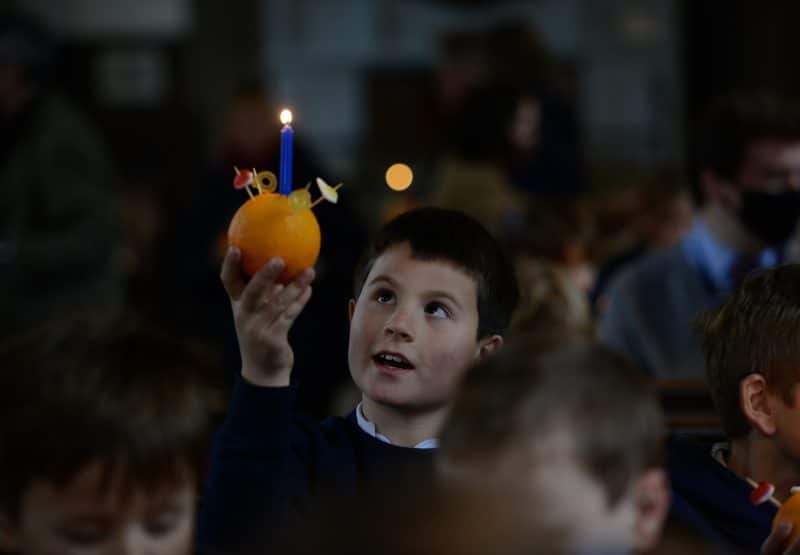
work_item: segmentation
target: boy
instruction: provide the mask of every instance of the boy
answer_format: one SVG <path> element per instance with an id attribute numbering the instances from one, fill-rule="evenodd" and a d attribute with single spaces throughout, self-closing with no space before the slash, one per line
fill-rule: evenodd
<path id="1" fill-rule="evenodd" d="M 443 428 L 436 466 L 445 482 L 455 486 L 506 492 L 511 501 L 527 500 L 531 525 L 563 529 L 568 553 L 622 553 L 653 548 L 659 537 L 669 503 L 668 489 L 661 461 L 664 427 L 658 403 L 640 372 L 621 356 L 596 343 L 576 338 L 569 341 L 541 343 L 534 340 L 510 345 L 492 359 L 468 371 L 462 384 L 462 389 Z"/>
<path id="2" fill-rule="evenodd" d="M 371 245 L 355 275 L 355 297 L 349 303 L 351 322 L 348 355 L 350 371 L 363 399 L 347 419 L 330 418 L 317 425 L 294 416 L 290 383 L 293 355 L 287 336 L 290 326 L 308 300 L 313 272 L 310 268 L 285 287 L 274 283 L 282 268 L 281 261 L 273 260 L 245 286 L 238 267 L 238 253 L 230 250 L 223 264 L 222 279 L 231 299 L 243 363 L 241 380 L 237 383 L 227 421 L 219 434 L 200 520 L 200 544 L 225 549 L 252 542 L 254 533 L 277 526 L 289 515 L 305 514 L 314 501 L 327 494 L 346 496 L 387 488 L 388 482 L 400 488 L 419 486 L 427 477 L 436 435 L 465 369 L 499 348 L 518 296 L 514 273 L 492 236 L 477 222 L 459 212 L 427 207 L 402 214 L 384 226 Z"/>
<path id="3" fill-rule="evenodd" d="M 775 486 L 775 496 L 780 502 L 786 499 L 792 486 L 800 485 L 800 436 L 797 431 L 800 420 L 798 360 L 800 353 L 800 265 L 790 264 L 751 274 L 720 307 L 709 312 L 701 319 L 708 385 L 728 441 L 706 446 L 676 439 L 669 447 L 668 466 L 674 490 L 675 506 L 685 517 L 711 528 L 726 541 L 746 552 L 756 552 L 768 536 L 776 510 L 769 502 L 755 506 L 748 500 L 752 489 L 751 483 L 768 482 Z M 789 535 L 790 528 L 780 528 L 769 544 L 782 552 L 781 540 Z"/>
<path id="4" fill-rule="evenodd" d="M 30 555 L 91 553 L 121 555 L 148 553 L 155 555 L 187 555 L 191 550 L 197 491 L 216 393 L 198 376 L 205 360 L 180 344 L 139 325 L 80 317 L 55 323 L 9 341 L 0 350 L 0 551 Z"/>

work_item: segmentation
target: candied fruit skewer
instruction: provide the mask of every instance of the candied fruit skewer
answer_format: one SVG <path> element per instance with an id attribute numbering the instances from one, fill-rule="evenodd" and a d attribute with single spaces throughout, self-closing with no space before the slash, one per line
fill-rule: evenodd
<path id="1" fill-rule="evenodd" d="M 747 482 L 754 488 L 750 495 L 750 500 L 754 505 L 758 505 L 768 502 L 779 508 L 782 504 L 773 496 L 775 489 L 774 485 L 766 482 L 757 483 L 750 478 L 747 478 Z"/>

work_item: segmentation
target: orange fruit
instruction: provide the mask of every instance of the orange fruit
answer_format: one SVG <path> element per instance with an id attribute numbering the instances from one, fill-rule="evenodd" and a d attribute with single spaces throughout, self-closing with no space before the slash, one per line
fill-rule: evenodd
<path id="1" fill-rule="evenodd" d="M 277 281 L 284 284 L 288 283 L 306 268 L 314 265 L 319 254 L 321 238 L 319 225 L 311 209 L 293 209 L 289 204 L 288 197 L 274 193 L 264 193 L 255 196 L 244 203 L 234 215 L 228 229 L 228 243 L 240 249 L 241 253 L 241 268 L 244 273 L 251 276 L 273 257 L 281 257 L 287 264 Z"/>
<path id="2" fill-rule="evenodd" d="M 779 522 L 786 521 L 793 523 L 791 534 L 785 545 L 791 545 L 800 535 L 800 494 L 793 494 L 782 504 L 775 516 L 772 523 L 772 528 L 775 529 Z"/>

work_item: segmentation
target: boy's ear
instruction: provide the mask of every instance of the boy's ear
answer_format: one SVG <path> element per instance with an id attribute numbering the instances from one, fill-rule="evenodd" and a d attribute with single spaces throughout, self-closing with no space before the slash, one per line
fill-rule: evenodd
<path id="1" fill-rule="evenodd" d="M 493 335 L 483 339 L 479 343 L 479 348 L 476 354 L 476 362 L 481 362 L 498 350 L 503 345 L 503 338 L 499 335 Z"/>
<path id="2" fill-rule="evenodd" d="M 670 495 L 667 476 L 662 468 L 652 468 L 645 471 L 638 479 L 635 486 L 636 519 L 634 525 L 634 542 L 636 551 L 647 551 L 656 546 L 660 539 L 664 523 L 668 513 L 670 502 Z"/>
<path id="3" fill-rule="evenodd" d="M 20 547 L 17 531 L 10 516 L 5 511 L 0 511 L 0 553 L 13 553 L 19 551 Z"/>
<path id="4" fill-rule="evenodd" d="M 739 385 L 740 407 L 747 421 L 758 431 L 765 436 L 772 436 L 776 431 L 775 419 L 765 378 L 761 374 L 753 373 L 743 378 Z"/>
<path id="5" fill-rule="evenodd" d="M 352 321 L 353 313 L 354 315 L 355 303 L 355 299 L 351 298 L 348 303 L 348 308 L 349 320 Z"/>

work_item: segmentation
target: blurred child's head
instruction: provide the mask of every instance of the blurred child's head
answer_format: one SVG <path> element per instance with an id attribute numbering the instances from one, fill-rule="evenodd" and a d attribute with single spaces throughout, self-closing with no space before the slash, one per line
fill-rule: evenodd
<path id="1" fill-rule="evenodd" d="M 184 345 L 137 323 L 75 318 L 46 326 L 5 343 L 0 350 L 0 527 L 0 549 L 27 554 L 50 553 L 126 553 L 184 554 L 190 551 L 198 482 L 216 393 L 206 384 L 206 360 Z"/>
<path id="2" fill-rule="evenodd" d="M 587 296 L 569 276 L 564 268 L 547 260 L 528 257 L 519 257 L 516 261 L 517 273 L 521 296 L 519 307 L 515 312 L 511 323 L 510 334 L 512 338 L 518 334 L 533 337 L 565 337 L 576 335 L 590 337 L 593 332 L 591 313 Z"/>
<path id="3" fill-rule="evenodd" d="M 460 212 L 435 208 L 422 208 L 402 214 L 384 226 L 370 246 L 355 274 L 355 300 L 351 301 L 351 329 L 349 351 L 350 369 L 356 384 L 370 399 L 424 410 L 449 403 L 463 371 L 476 360 L 491 352 L 500 345 L 518 299 L 518 292 L 513 269 L 495 239 L 476 221 Z"/>
<path id="4" fill-rule="evenodd" d="M 746 439 L 753 433 L 776 438 L 794 460 L 800 460 L 800 437 L 798 401 L 800 346 L 800 264 L 789 264 L 750 274 L 721 306 L 706 313 L 701 320 L 708 383 L 726 435 L 731 440 Z"/>
<path id="5" fill-rule="evenodd" d="M 668 505 L 666 479 L 661 467 L 662 443 L 664 430 L 660 408 L 644 377 L 624 358 L 596 343 L 575 339 L 568 342 L 541 344 L 534 338 L 522 338 L 466 374 L 462 388 L 442 430 L 438 469 L 448 483 L 507 490 L 515 495 L 527 496 L 536 506 L 530 517 L 545 521 L 548 526 L 565 526 L 575 551 L 591 548 L 603 553 L 650 548 L 659 536 Z"/>
<path id="6" fill-rule="evenodd" d="M 553 555 L 574 553 L 563 546 L 563 530 L 559 527 L 551 528 L 531 522 L 528 514 L 531 508 L 526 500 L 496 492 L 430 487 L 423 488 L 413 484 L 406 484 L 402 491 L 383 491 L 350 499 L 338 497 L 328 500 L 296 523 L 291 523 L 267 540 L 268 550 L 263 547 L 249 551 L 253 553 L 279 553 L 283 555 L 369 555 L 377 553 L 384 555 L 519 555 L 541 554 Z"/>

